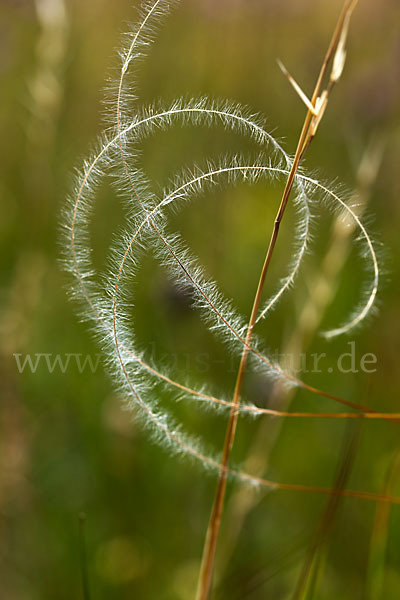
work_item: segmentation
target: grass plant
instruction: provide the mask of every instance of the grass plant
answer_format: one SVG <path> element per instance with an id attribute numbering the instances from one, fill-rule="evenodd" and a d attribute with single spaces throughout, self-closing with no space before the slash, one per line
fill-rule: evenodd
<path id="1" fill-rule="evenodd" d="M 344 457 L 333 488 L 270 480 L 259 474 L 233 466 L 231 457 L 239 418 L 353 419 L 388 420 L 397 424 L 400 414 L 378 412 L 368 408 L 365 402 L 339 396 L 305 382 L 272 358 L 264 341 L 255 331 L 257 324 L 269 315 L 283 295 L 292 287 L 310 245 L 314 203 L 321 203 L 335 212 L 337 228 L 346 231 L 341 241 L 356 229 L 368 276 L 365 291 L 361 302 L 345 321 L 323 334 L 328 339 L 356 330 L 373 311 L 379 286 L 379 266 L 374 244 L 357 207 L 357 199 L 347 197 L 303 171 L 302 161 L 319 128 L 334 86 L 341 76 L 345 62 L 348 31 L 356 0 L 346 0 L 318 75 L 312 97 L 308 98 L 287 70 L 281 65 L 284 74 L 306 107 L 307 111 L 294 156 L 290 156 L 265 127 L 264 120 L 247 108 L 233 102 L 214 100 L 203 97 L 190 99 L 180 98 L 166 105 L 160 103 L 140 108 L 136 87 L 136 67 L 153 41 L 159 25 L 178 2 L 151 0 L 143 3 L 137 23 L 124 39 L 119 69 L 107 92 L 106 129 L 78 174 L 65 219 L 63 247 L 67 248 L 66 265 L 72 276 L 72 296 L 79 302 L 82 315 L 92 323 L 117 388 L 156 441 L 165 446 L 168 452 L 185 456 L 216 475 L 217 487 L 206 534 L 196 600 L 208 600 L 211 593 L 216 552 L 229 477 L 256 488 L 326 494 L 331 498 L 298 583 L 295 598 L 303 599 L 316 553 L 326 537 L 340 498 L 349 497 L 374 501 L 383 506 L 400 501 L 388 485 L 383 493 L 346 489 L 345 484 L 353 456 L 354 444 Z M 170 232 L 167 218 L 168 212 L 190 203 L 218 185 L 264 182 L 277 179 L 285 182 L 254 298 L 250 316 L 247 320 L 235 307 L 233 299 L 226 298 L 179 234 Z M 178 380 L 162 366 L 155 365 L 140 345 L 130 325 L 131 289 L 141 258 L 149 249 L 177 284 L 190 291 L 193 308 L 201 314 L 206 326 L 226 344 L 226 350 L 239 360 L 233 397 L 218 397 L 213 391 Z M 221 125 L 227 130 L 250 139 L 257 149 L 257 158 L 240 155 L 226 155 L 217 160 L 206 159 L 203 167 L 195 166 L 173 177 L 168 188 L 159 189 L 139 166 L 140 147 L 144 139 L 159 131 L 177 126 L 210 127 Z M 346 406 L 343 412 L 295 411 L 260 407 L 242 398 L 244 376 L 250 367 L 268 376 L 280 390 L 300 389 Z M 93 265 L 90 231 L 98 188 L 109 179 L 123 202 L 126 215 L 124 229 L 110 249 L 107 275 L 100 278 Z M 154 390 L 158 384 L 174 391 L 176 399 L 188 401 L 194 406 L 228 415 L 225 439 L 221 454 L 205 448 L 203 442 L 188 434 L 159 401 Z M 278 238 L 289 202 L 295 207 L 297 219 L 292 261 L 272 296 L 263 301 L 263 293 Z M 345 258 L 340 257 L 334 272 L 337 276 Z"/>

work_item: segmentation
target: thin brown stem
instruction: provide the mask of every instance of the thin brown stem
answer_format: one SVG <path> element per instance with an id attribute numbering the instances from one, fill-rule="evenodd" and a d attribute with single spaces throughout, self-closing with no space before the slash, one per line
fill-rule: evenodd
<path id="1" fill-rule="evenodd" d="M 307 113 L 299 139 L 293 163 L 285 185 L 281 201 L 275 220 L 266 255 L 257 288 L 247 330 L 246 343 L 243 350 L 237 375 L 233 399 L 233 405 L 230 412 L 224 443 L 219 477 L 215 496 L 209 522 L 204 548 L 197 592 L 196 600 L 208 600 L 211 589 L 216 551 L 226 491 L 229 461 L 235 437 L 239 412 L 238 408 L 240 401 L 242 386 L 248 359 L 250 345 L 266 278 L 277 240 L 280 227 L 293 186 L 300 162 L 315 135 L 320 119 L 309 109 Z M 347 0 L 342 10 L 322 65 L 310 103 L 315 107 L 319 98 L 328 67 L 337 50 L 344 31 L 358 0 Z M 325 106 L 334 82 L 331 78 L 325 90 Z"/>

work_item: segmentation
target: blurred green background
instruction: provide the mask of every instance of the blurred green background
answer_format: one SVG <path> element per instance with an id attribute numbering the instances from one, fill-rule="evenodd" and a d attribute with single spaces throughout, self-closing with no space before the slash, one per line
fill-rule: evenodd
<path id="1" fill-rule="evenodd" d="M 60 218 L 72 185 L 72 174 L 104 127 L 102 97 L 126 23 L 137 18 L 131 0 L 3 0 L 0 5 L 1 149 L 1 230 L 0 537 L 0 597 L 9 600 L 83 599 L 81 571 L 87 567 L 91 599 L 192 600 L 216 478 L 154 444 L 132 415 L 120 409 L 121 401 L 101 363 L 94 372 L 70 364 L 64 373 L 57 365 L 51 373 L 42 360 L 35 372 L 26 367 L 20 374 L 14 354 L 90 355 L 95 362 L 100 350 L 67 298 L 68 279 L 60 266 Z M 368 221 L 384 258 L 378 314 L 353 336 L 329 343 L 299 326 L 300 312 L 312 302 L 316 274 L 329 247 L 332 215 L 316 206 L 315 241 L 297 283 L 259 331 L 273 352 L 306 344 L 308 353 L 328 353 L 320 373 L 304 374 L 306 382 L 379 411 L 399 411 L 400 280 L 399 191 L 400 8 L 397 0 L 361 0 L 352 21 L 346 67 L 307 159 L 307 166 L 329 180 L 336 178 L 350 190 L 360 184 L 356 173 L 368 147 L 381 159 L 378 175 L 366 187 Z M 240 101 L 267 116 L 269 126 L 293 153 L 305 110 L 276 65 L 279 56 L 306 92 L 310 93 L 342 3 L 336 0 L 184 0 L 164 24 L 138 73 L 138 104 L 202 95 Z M 221 533 L 214 599 L 291 599 L 327 503 L 328 497 L 290 492 L 244 492 L 231 483 Z M 254 470 L 265 468 L 265 477 L 283 482 L 333 486 L 341 455 L 352 466 L 345 487 L 381 493 L 399 446 L 398 429 L 390 422 L 368 421 L 351 428 L 343 421 L 312 420 L 242 421 L 239 426 L 235 457 L 241 463 L 252 452 Z M 283 181 L 276 182 L 267 189 L 265 183 L 215 189 L 170 217 L 170 230 L 180 232 L 212 276 L 245 316 L 249 314 Z M 232 392 L 237 364 L 191 309 L 189 296 L 176 288 L 163 269 L 146 253 L 139 270 L 133 315 L 138 339 L 149 357 L 168 365 L 177 376 L 229 399 Z M 397 506 L 374 528 L 376 503 L 345 498 L 335 510 L 319 558 L 319 582 L 308 598 L 391 599 L 400 595 L 400 514 Z M 258 153 L 255 145 L 218 127 L 212 130 L 179 126 L 146 139 L 139 162 L 155 185 L 164 184 L 179 169 L 226 152 Z M 324 313 L 321 327 L 337 326 L 359 300 L 364 275 L 358 254 L 352 251 L 337 280 L 329 282 L 333 302 Z M 99 191 L 91 232 L 96 267 L 102 269 L 113 234 L 124 224 L 114 189 L 106 183 Z M 185 426 L 217 453 L 222 447 L 226 416 L 212 416 L 167 394 L 160 398 Z M 261 373 L 247 374 L 244 398 L 265 407 L 290 405 Z M 288 210 L 266 287 L 266 297 L 290 260 L 294 214 Z M 376 373 L 341 373 L 333 366 L 354 340 L 357 361 L 367 352 L 377 355 Z M 332 402 L 300 391 L 289 403 L 294 410 L 342 410 Z M 354 453 L 342 451 L 344 441 L 358 439 Z M 83 545 L 78 518 L 85 513 Z M 395 479 L 390 492 L 400 496 L 400 486 Z"/>

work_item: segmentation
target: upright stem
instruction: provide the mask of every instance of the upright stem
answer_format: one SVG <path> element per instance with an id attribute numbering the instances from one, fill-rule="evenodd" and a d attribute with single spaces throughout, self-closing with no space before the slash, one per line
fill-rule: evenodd
<path id="1" fill-rule="evenodd" d="M 312 111 L 308 110 L 299 139 L 294 159 L 286 182 L 281 201 L 275 220 L 252 308 L 246 335 L 246 343 L 243 350 L 237 375 L 233 398 L 233 405 L 230 412 L 224 443 L 219 478 L 206 536 L 199 578 L 196 600 L 208 600 L 211 589 L 215 556 L 226 490 L 229 461 L 235 437 L 238 419 L 241 392 L 255 323 L 267 274 L 278 236 L 280 227 L 293 186 L 300 162 L 314 137 L 315 131 L 312 127 L 315 116 Z M 338 21 L 319 74 L 311 100 L 311 104 L 315 107 L 320 94 L 328 66 L 339 44 L 346 22 L 355 7 L 357 0 L 346 0 Z M 330 81 L 326 91 L 328 95 L 333 85 L 334 81 Z"/>

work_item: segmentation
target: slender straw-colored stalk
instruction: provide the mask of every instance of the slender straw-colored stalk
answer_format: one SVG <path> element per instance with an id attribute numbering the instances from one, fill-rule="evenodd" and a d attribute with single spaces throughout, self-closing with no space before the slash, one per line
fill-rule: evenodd
<path id="1" fill-rule="evenodd" d="M 311 100 L 313 110 L 309 107 L 300 136 L 292 166 L 284 189 L 282 199 L 275 220 L 271 237 L 256 291 L 246 336 L 246 343 L 243 350 L 236 381 L 233 399 L 233 405 L 231 409 L 225 436 L 219 479 L 211 513 L 204 547 L 196 600 L 208 600 L 211 589 L 215 557 L 226 490 L 229 461 L 235 437 L 239 413 L 238 409 L 243 381 L 248 359 L 249 349 L 257 316 L 266 277 L 276 244 L 280 227 L 293 186 L 300 162 L 314 136 L 325 109 L 329 93 L 340 74 L 336 73 L 335 64 L 340 53 L 339 61 L 344 62 L 344 43 L 347 32 L 350 17 L 356 5 L 358 0 L 347 0 L 344 5 L 322 65 Z M 323 83 L 332 57 L 333 59 L 333 68 L 329 83 L 325 90 L 321 93 Z M 318 100 L 320 105 L 320 113 L 317 112 Z"/>

